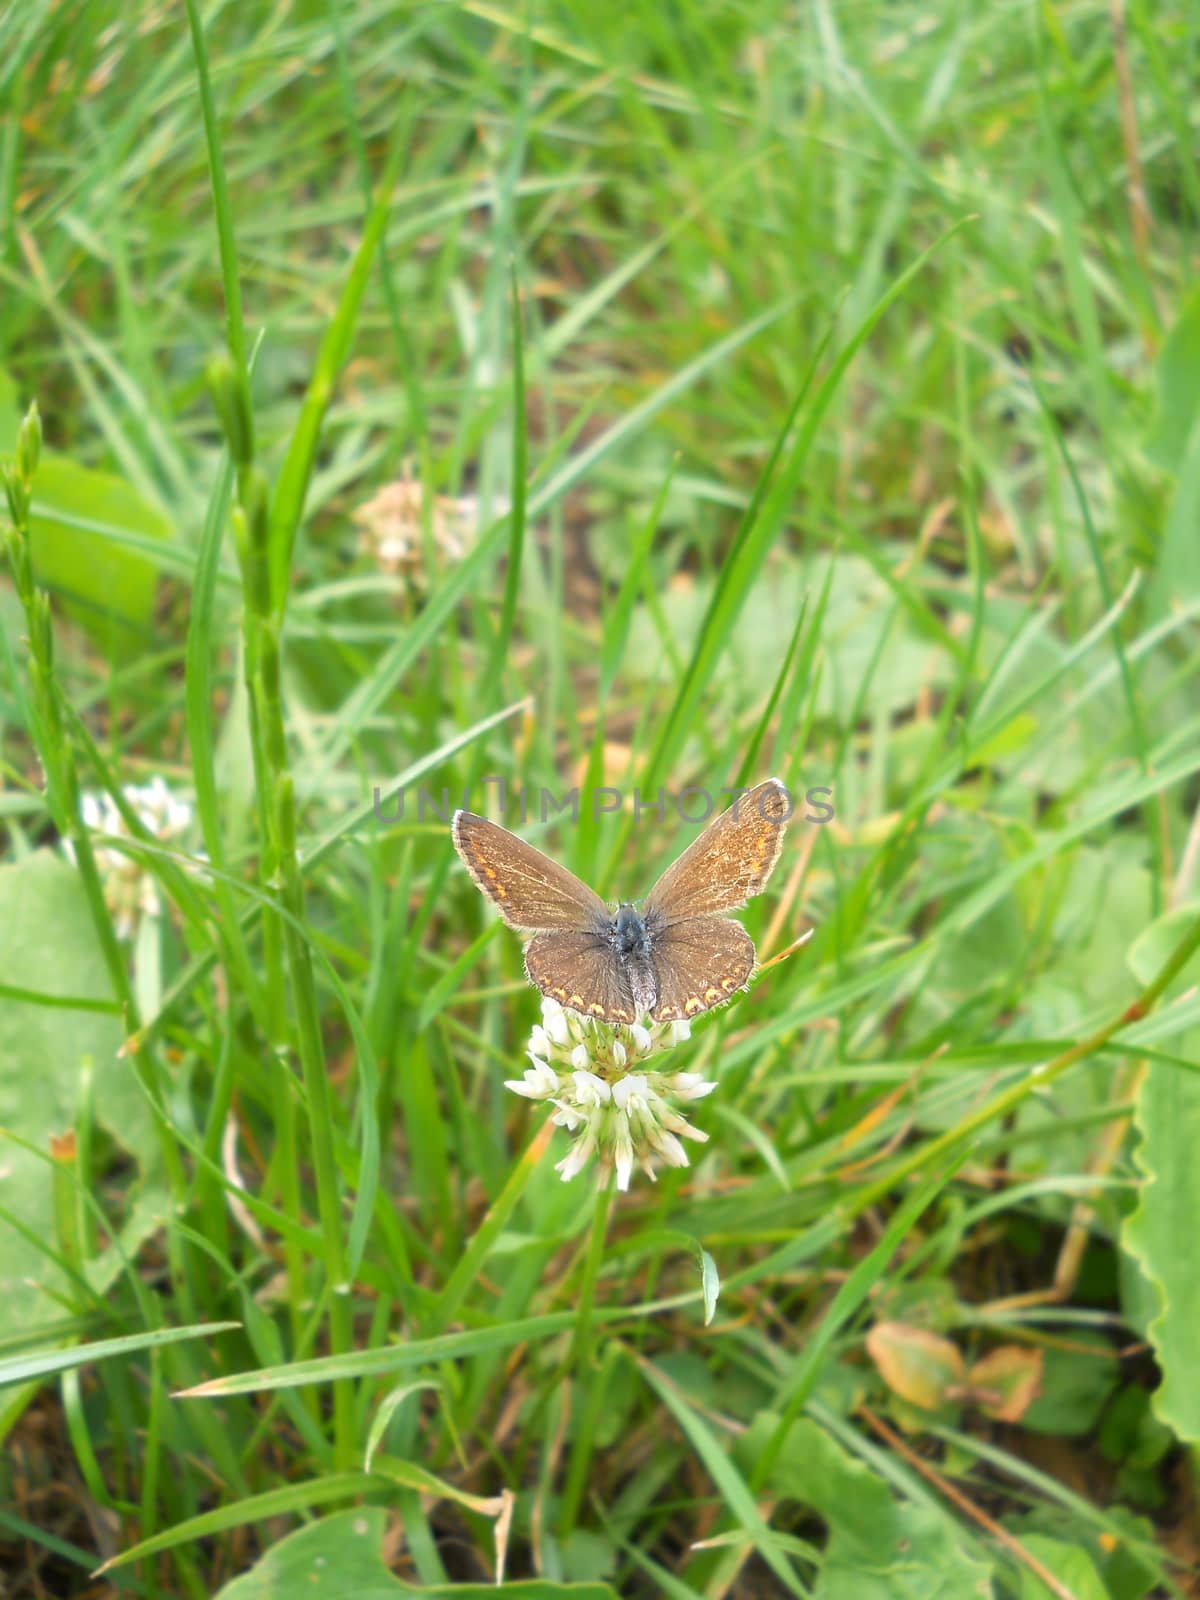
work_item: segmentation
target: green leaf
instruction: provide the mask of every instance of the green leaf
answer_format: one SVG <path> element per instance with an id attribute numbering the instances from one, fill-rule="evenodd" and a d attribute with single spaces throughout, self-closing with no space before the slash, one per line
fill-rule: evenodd
<path id="1" fill-rule="evenodd" d="M 35 480 L 31 530 L 32 551 L 37 579 L 64 597 L 64 610 L 103 646 L 118 655 L 132 653 L 144 644 L 142 636 L 153 615 L 160 566 L 137 546 L 146 542 L 170 542 L 174 533 L 169 519 L 121 478 L 80 465 L 68 457 L 43 449 Z M 17 390 L 11 377 L 0 368 L 0 457 L 12 455 L 21 418 Z"/>
<path id="2" fill-rule="evenodd" d="M 92 1363 L 186 1340 L 199 1338 L 241 1327 L 237 1322 L 221 1322 L 177 1328 L 161 1329 L 54 1350 L 40 1351 L 0 1360 L 0 1387 L 70 1370 Z"/>
<path id="3" fill-rule="evenodd" d="M 301 1594 L 308 1600 L 394 1600 L 406 1594 L 458 1596 L 462 1600 L 492 1600 L 499 1595 L 515 1600 L 618 1600 L 615 1591 L 605 1582 L 589 1582 L 576 1584 L 529 1580 L 498 1584 L 409 1585 L 395 1577 L 384 1564 L 381 1550 L 389 1513 L 381 1507 L 364 1507 L 331 1515 L 282 1539 L 269 1550 L 250 1571 L 219 1590 L 215 1600 L 292 1600 Z"/>
<path id="4" fill-rule="evenodd" d="M 606 1535 L 582 1528 L 574 1528 L 564 1543 L 560 1551 L 563 1571 L 576 1580 L 592 1582 L 600 1581 L 614 1569 L 617 1557 L 617 1549 L 613 1540 Z"/>
<path id="5" fill-rule="evenodd" d="M 1177 475 L 1181 470 L 1193 428 L 1200 414 L 1200 385 L 1196 382 L 1200 369 L 1200 287 L 1195 287 L 1184 301 L 1179 315 L 1163 344 L 1156 363 L 1158 401 L 1156 414 L 1145 441 L 1146 452 L 1154 463 L 1165 471 Z"/>
<path id="6" fill-rule="evenodd" d="M 1164 1377 L 1153 1401 L 1158 1419 L 1191 1443 L 1200 1440 L 1200 1359 L 1194 1333 L 1200 1322 L 1200 1262 L 1193 1223 L 1200 1203 L 1200 1168 L 1195 1159 L 1193 1130 L 1200 1112 L 1200 1078 L 1165 1063 L 1147 1062 L 1137 1087 L 1134 1123 L 1141 1137 L 1134 1159 L 1147 1180 L 1140 1188 L 1137 1207 L 1123 1222 L 1122 1245 L 1138 1266 L 1154 1308 L 1146 1328 Z M 1200 903 L 1178 906 L 1150 924 L 1128 949 L 1126 961 L 1138 982 L 1144 986 L 1153 981 L 1200 912 Z M 1165 993 L 1168 1002 L 1200 980 L 1200 956 L 1194 956 L 1175 977 Z M 1195 1060 L 1200 1041 L 1194 1029 L 1178 1043 L 1179 1054 Z"/>
<path id="7" fill-rule="evenodd" d="M 117 1017 L 96 1011 L 96 1002 L 112 1002 L 112 993 L 80 879 L 75 868 L 47 851 L 40 851 L 16 864 L 0 867 L 0 970 L 9 993 L 0 1006 L 0 1129 L 17 1136 L 3 1141 L 0 1203 L 19 1217 L 25 1231 L 0 1227 L 0 1327 L 10 1330 L 36 1323 L 49 1313 L 42 1289 L 69 1293 L 67 1276 L 46 1254 L 56 1247 L 51 1164 L 37 1152 L 49 1152 L 51 1138 L 72 1131 L 85 1092 L 90 1096 L 94 1115 L 144 1168 L 150 1165 L 155 1147 L 150 1115 L 129 1062 L 116 1056 L 123 1034 Z M 37 1001 L 13 998 L 12 990 L 42 997 Z"/>
<path id="8" fill-rule="evenodd" d="M 1200 542 L 1196 537 L 1196 523 L 1200 510 L 1200 390 L 1200 289 L 1193 289 L 1165 342 L 1157 362 L 1158 412 L 1144 447 L 1154 463 L 1176 478 L 1175 490 L 1165 513 L 1157 564 L 1146 601 L 1153 615 L 1163 615 L 1200 595 Z"/>
<path id="9" fill-rule="evenodd" d="M 1163 967 L 1188 929 L 1200 914 L 1200 901 L 1190 901 L 1155 919 L 1137 937 L 1126 953 L 1126 963 L 1141 987 L 1148 986 Z M 1200 952 L 1197 952 L 1176 977 L 1166 994 L 1169 999 L 1200 981 Z"/>
<path id="10" fill-rule="evenodd" d="M 1076 1600 L 1110 1600 L 1109 1592 L 1089 1553 L 1079 1545 L 1069 1544 L 1042 1534 L 1027 1534 L 1020 1539 L 1023 1547 L 1063 1584 Z M 1020 1576 L 1020 1600 L 1061 1600 L 1047 1584 L 1022 1563 L 1019 1568 Z"/>
<path id="11" fill-rule="evenodd" d="M 504 1350 L 528 1340 L 549 1338 L 575 1328 L 578 1312 L 569 1309 L 475 1329 L 468 1329 L 340 1355 L 316 1357 L 267 1368 L 230 1374 L 181 1392 L 180 1398 L 209 1398 L 290 1388 L 360 1376 L 376 1377 L 429 1362 L 461 1359 L 467 1356 Z M 632 1306 L 596 1306 L 592 1319 L 599 1325 L 658 1315 L 664 1309 L 695 1303 L 694 1292 Z"/>
<path id="12" fill-rule="evenodd" d="M 1063 1506 L 1044 1502 L 1025 1516 L 1004 1518 L 1004 1525 L 1028 1549 L 1033 1550 L 1046 1566 L 1057 1573 L 1052 1554 L 1049 1560 L 1042 1552 L 1043 1545 L 1083 1551 L 1102 1578 L 1106 1600 L 1140 1600 L 1155 1588 L 1161 1569 L 1153 1559 L 1147 1559 L 1146 1551 L 1154 1551 L 1154 1525 L 1120 1505 L 1110 1504 L 1105 1511 L 1103 1527 Z"/>
<path id="13" fill-rule="evenodd" d="M 1118 1393 L 1106 1410 L 1099 1432 L 1098 1441 L 1101 1451 L 1112 1462 L 1131 1463 L 1138 1467 L 1152 1467 L 1162 1460 L 1174 1443 L 1171 1432 L 1153 1416 L 1148 1392 L 1139 1383 L 1131 1382 Z"/>
<path id="14" fill-rule="evenodd" d="M 442 1383 L 433 1379 L 423 1379 L 399 1386 L 390 1391 L 382 1401 L 372 1422 L 364 1452 L 363 1471 L 369 1473 L 372 1469 L 373 1458 L 384 1438 L 389 1424 L 398 1407 L 413 1394 L 425 1390 L 441 1391 Z"/>
<path id="15" fill-rule="evenodd" d="M 21 417 L 17 387 L 10 375 L 4 368 L 0 367 L 0 456 L 4 457 L 11 456 L 15 448 Z"/>
<path id="16" fill-rule="evenodd" d="M 144 634 L 152 618 L 160 569 L 149 557 L 122 543 L 120 536 L 132 534 L 145 540 L 169 542 L 173 531 L 167 518 L 120 478 L 81 466 L 67 459 L 44 452 L 35 483 L 31 535 L 35 571 L 40 581 L 64 596 L 64 609 L 106 649 L 122 657 L 144 648 Z"/>
<path id="17" fill-rule="evenodd" d="M 1022 1417 L 1022 1425 L 1037 1432 L 1074 1437 L 1090 1432 L 1119 1379 L 1119 1368 L 1111 1345 L 1101 1336 L 1082 1329 L 1073 1329 L 1070 1336 L 1071 1350 L 1049 1345 L 1043 1349 L 1041 1389 Z"/>
<path id="18" fill-rule="evenodd" d="M 1200 1163 L 1196 1161 L 1195 1130 L 1200 1124 L 1200 1077 L 1167 1064 L 1147 1062 L 1137 1090 L 1134 1123 L 1141 1137 L 1133 1156 L 1145 1179 L 1135 1208 L 1122 1227 L 1122 1245 L 1139 1267 L 1158 1308 L 1146 1331 L 1164 1377 L 1153 1401 L 1155 1414 L 1184 1440 L 1200 1443 L 1200 1352 L 1194 1332 L 1200 1325 L 1200 1257 L 1196 1246 L 1195 1219 L 1200 1212 Z M 1180 1043 L 1181 1054 L 1193 1057 L 1200 1044 L 1194 1031 Z"/>
<path id="19" fill-rule="evenodd" d="M 771 1488 L 810 1507 L 829 1525 L 825 1558 L 812 1592 L 813 1600 L 977 1600 L 991 1600 L 993 1567 L 975 1554 L 968 1536 L 950 1517 L 931 1505 L 895 1499 L 885 1480 L 850 1455 L 828 1432 L 806 1417 L 790 1428 L 771 1473 Z M 774 1434 L 778 1418 L 762 1412 L 738 1445 L 748 1461 L 756 1458 Z"/>
<path id="20" fill-rule="evenodd" d="M 718 1490 L 730 1513 L 788 1593 L 799 1594 L 803 1592 L 792 1570 L 784 1560 L 777 1539 L 761 1513 L 746 1478 L 730 1459 L 725 1443 L 720 1441 L 681 1388 L 650 1362 L 639 1362 L 638 1369 L 672 1414 Z"/>
<path id="21" fill-rule="evenodd" d="M 99 644 L 117 655 L 128 655 L 144 645 L 143 635 L 153 615 L 160 568 L 147 546 L 172 541 L 173 528 L 167 517 L 120 477 L 80 465 L 68 457 L 43 449 L 34 485 L 31 537 L 35 571 L 40 581 L 64 596 L 64 610 L 93 636 Z M 21 419 L 16 387 L 9 375 L 0 367 L 0 457 L 12 456 Z"/>

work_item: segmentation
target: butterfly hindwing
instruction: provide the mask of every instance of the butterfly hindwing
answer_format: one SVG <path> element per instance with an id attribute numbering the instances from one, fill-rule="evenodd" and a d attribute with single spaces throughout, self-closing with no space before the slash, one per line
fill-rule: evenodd
<path id="1" fill-rule="evenodd" d="M 792 806 L 788 791 L 778 779 L 769 779 L 743 795 L 729 810 L 717 817 L 660 877 L 645 900 L 646 919 L 664 927 L 687 919 L 735 910 L 762 890 L 778 859 Z"/>
<path id="2" fill-rule="evenodd" d="M 675 923 L 665 928 L 654 941 L 653 958 L 657 976 L 658 995 L 651 1013 L 654 1022 L 685 1021 L 729 1000 L 736 992 L 745 987 L 754 969 L 756 956 L 753 941 L 739 923 L 720 917 L 706 916 Z"/>
<path id="3" fill-rule="evenodd" d="M 476 814 L 461 810 L 455 813 L 452 825 L 452 841 L 477 886 L 495 904 L 506 924 L 520 931 L 559 929 L 591 930 L 609 925 L 610 913 L 600 897 L 572 873 L 512 833 Z"/>
<path id="4" fill-rule="evenodd" d="M 531 940 L 525 950 L 525 966 L 528 977 L 544 995 L 556 1000 L 566 1008 L 608 1023 L 631 1024 L 636 1021 L 636 1011 L 624 970 L 614 957 L 611 946 L 594 934 L 575 931 L 541 932 Z"/>

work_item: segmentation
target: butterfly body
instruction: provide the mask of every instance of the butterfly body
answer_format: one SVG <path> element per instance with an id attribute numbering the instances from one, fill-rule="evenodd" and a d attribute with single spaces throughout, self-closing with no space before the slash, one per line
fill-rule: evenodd
<path id="1" fill-rule="evenodd" d="M 741 926 L 723 915 L 760 891 L 777 861 L 791 805 L 785 787 L 774 778 L 756 787 L 710 825 L 661 877 L 641 905 L 621 901 L 615 912 L 576 876 L 508 831 L 474 813 L 457 811 L 452 824 L 453 841 L 477 886 L 494 903 L 509 927 L 536 935 L 526 948 L 525 965 L 530 982 L 568 1009 L 610 1023 L 684 1021 L 726 1001 L 746 985 L 755 966 L 754 944 Z"/>
<path id="2" fill-rule="evenodd" d="M 657 1000 L 658 982 L 653 957 L 654 937 L 645 919 L 634 904 L 621 902 L 606 934 L 617 964 L 617 983 L 624 1005 L 636 1015 L 650 1014 Z"/>

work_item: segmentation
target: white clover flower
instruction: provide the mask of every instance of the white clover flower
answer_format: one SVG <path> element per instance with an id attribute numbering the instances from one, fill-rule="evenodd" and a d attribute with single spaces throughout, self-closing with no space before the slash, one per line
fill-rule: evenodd
<path id="1" fill-rule="evenodd" d="M 139 862 L 117 850 L 100 845 L 95 850 L 95 860 L 103 881 L 104 892 L 118 938 L 132 940 L 143 917 L 159 917 L 162 907 L 155 879 Z M 148 831 L 161 841 L 169 841 L 185 831 L 193 819 L 191 806 L 172 794 L 161 776 L 156 776 L 147 786 L 125 785 L 121 794 Z M 107 792 L 84 794 L 81 799 L 81 816 L 87 828 L 123 837 L 132 837 L 115 802 Z M 72 862 L 76 861 L 73 842 L 63 839 L 63 850 Z"/>
<path id="2" fill-rule="evenodd" d="M 550 1121 L 576 1136 L 568 1155 L 555 1166 L 565 1182 L 575 1177 L 596 1154 L 604 1171 L 615 1169 L 618 1189 L 627 1190 L 635 1161 L 653 1181 L 658 1165 L 688 1166 L 681 1137 L 704 1143 L 708 1136 L 690 1125 L 675 1105 L 704 1097 L 717 1086 L 694 1073 L 641 1070 L 649 1058 L 691 1036 L 687 1022 L 623 1027 L 606 1025 L 565 1010 L 550 997 L 542 1002 L 542 1022 L 533 1027 L 527 1053 L 532 1065 L 519 1080 L 507 1080 L 506 1087 L 528 1099 L 545 1101 L 555 1107 Z"/>

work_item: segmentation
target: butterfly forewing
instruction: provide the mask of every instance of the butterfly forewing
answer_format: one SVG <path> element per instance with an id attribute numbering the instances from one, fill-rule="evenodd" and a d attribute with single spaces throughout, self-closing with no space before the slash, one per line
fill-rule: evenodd
<path id="1" fill-rule="evenodd" d="M 651 1013 L 654 1022 L 685 1021 L 728 1000 L 747 983 L 756 963 L 754 943 L 739 923 L 719 917 L 707 916 L 668 925 L 655 941 L 653 957 L 658 981 L 658 1000 Z"/>
<path id="2" fill-rule="evenodd" d="M 452 841 L 478 888 L 491 899 L 508 925 L 521 931 L 569 929 L 590 931 L 608 926 L 611 914 L 599 896 L 573 874 L 507 830 L 476 814 L 459 810 L 452 822 Z"/>
<path id="3" fill-rule="evenodd" d="M 527 976 L 542 992 L 565 1007 L 604 1022 L 630 1025 L 636 1021 L 636 1011 L 625 973 L 614 957 L 611 946 L 593 934 L 570 931 L 556 931 L 537 934 L 524 951 Z"/>
<path id="4" fill-rule="evenodd" d="M 738 908 L 762 890 L 779 857 L 786 825 L 792 809 L 788 791 L 778 779 L 769 779 L 742 796 L 729 810 L 717 817 L 661 876 L 645 901 L 646 923 L 664 928 L 693 917 L 704 917 Z"/>

